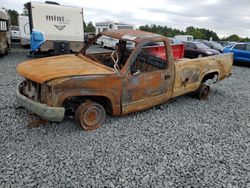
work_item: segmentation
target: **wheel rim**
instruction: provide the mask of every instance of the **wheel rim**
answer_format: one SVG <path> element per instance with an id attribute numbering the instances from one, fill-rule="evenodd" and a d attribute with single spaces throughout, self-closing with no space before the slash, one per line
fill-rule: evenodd
<path id="1" fill-rule="evenodd" d="M 210 90 L 209 86 L 205 86 L 201 89 L 200 94 L 200 99 L 207 99 L 208 97 L 208 95 Z"/>
<path id="2" fill-rule="evenodd" d="M 92 126 L 98 123 L 101 119 L 102 113 L 100 109 L 95 106 L 91 106 L 93 107 L 90 107 L 86 110 L 82 116 L 82 120 L 86 126 Z"/>
<path id="3" fill-rule="evenodd" d="M 92 102 L 86 102 L 79 106 L 76 112 L 76 119 L 81 126 L 83 128 L 88 131 L 90 131 L 99 128 L 102 124 L 104 122 L 106 113 L 105 114 L 105 109 L 100 105 L 96 103 Z"/>

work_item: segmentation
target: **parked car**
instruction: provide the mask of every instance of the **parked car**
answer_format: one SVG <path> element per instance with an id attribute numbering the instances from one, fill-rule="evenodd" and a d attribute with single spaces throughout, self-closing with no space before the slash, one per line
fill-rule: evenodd
<path id="1" fill-rule="evenodd" d="M 85 32 L 84 35 L 84 43 L 87 44 L 95 35 L 95 33 L 89 32 Z"/>
<path id="2" fill-rule="evenodd" d="M 232 44 L 232 43 L 236 43 L 237 42 L 225 41 L 215 41 L 224 47 Z"/>
<path id="3" fill-rule="evenodd" d="M 212 49 L 218 50 L 220 53 L 223 51 L 224 47 L 220 44 L 214 41 L 201 40 L 203 41 L 199 41 L 201 42 Z"/>
<path id="4" fill-rule="evenodd" d="M 173 37 L 175 38 L 175 39 L 179 41 L 184 41 L 182 42 L 187 41 L 193 41 L 194 39 L 195 38 L 191 35 L 177 35 Z"/>
<path id="5" fill-rule="evenodd" d="M 234 54 L 234 61 L 245 62 L 250 62 L 250 43 L 235 43 L 235 44 L 225 47 L 223 51 L 225 53 L 230 53 L 230 52 Z"/>
<path id="6" fill-rule="evenodd" d="M 200 42 L 195 41 L 191 42 L 183 42 L 185 46 L 185 50 L 184 57 L 189 58 L 193 58 L 209 56 L 216 55 L 220 54 L 221 53 L 217 50 L 209 48 L 209 47 L 202 43 Z"/>
<path id="7" fill-rule="evenodd" d="M 20 34 L 19 27 L 17 26 L 10 26 L 11 36 L 11 40 L 14 41 L 20 41 Z"/>
<path id="8" fill-rule="evenodd" d="M 146 109 L 165 102 L 172 98 L 189 93 L 194 92 L 199 99 L 207 99 L 211 87 L 205 84 L 206 80 L 216 78 L 215 82 L 223 80 L 231 75 L 233 59 L 231 54 L 225 54 L 217 56 L 192 60 L 188 59 L 184 59 L 172 53 L 176 50 L 184 50 L 183 45 L 173 50 L 169 40 L 165 37 L 157 34 L 136 30 L 108 30 L 100 33 L 77 54 L 65 55 L 30 60 L 19 64 L 16 71 L 25 78 L 18 87 L 16 96 L 18 105 L 19 104 L 43 118 L 52 121 L 59 121 L 63 120 L 66 111 L 75 113 L 76 120 L 84 130 L 93 130 L 100 127 L 105 119 L 106 113 L 116 116 L 119 115 L 124 115 Z M 119 41 L 115 50 L 104 53 L 92 53 L 88 50 L 102 35 Z M 127 42 L 134 42 L 135 48 L 127 48 Z M 160 42 L 160 46 L 152 46 L 147 44 Z"/>

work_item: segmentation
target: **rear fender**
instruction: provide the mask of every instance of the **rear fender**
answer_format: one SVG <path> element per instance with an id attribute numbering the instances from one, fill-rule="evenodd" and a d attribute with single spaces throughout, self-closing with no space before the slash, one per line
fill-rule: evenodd
<path id="1" fill-rule="evenodd" d="M 211 74 L 218 75 L 216 80 L 213 82 L 215 83 L 219 81 L 220 77 L 220 70 L 218 69 L 212 69 L 214 70 L 210 70 L 206 72 L 204 72 L 200 78 L 200 83 L 203 83 L 205 78 L 206 81 L 206 77 L 209 75 L 213 75 Z"/>

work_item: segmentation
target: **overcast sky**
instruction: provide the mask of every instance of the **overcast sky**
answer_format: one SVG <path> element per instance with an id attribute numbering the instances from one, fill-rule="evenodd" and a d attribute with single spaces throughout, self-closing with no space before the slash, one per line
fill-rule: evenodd
<path id="1" fill-rule="evenodd" d="M 183 30 L 187 27 L 191 26 L 209 29 L 215 31 L 220 37 L 236 34 L 242 37 L 250 36 L 250 0 L 204 0 L 202 1 L 192 0 L 116 0 L 54 0 L 62 5 L 69 5 L 81 7 L 84 9 L 85 22 L 92 21 L 94 22 L 110 20 L 119 22 L 132 23 L 136 25 L 153 24 L 167 26 Z M 0 0 L 0 5 L 8 9 L 14 9 L 21 13 L 23 8 L 23 4 L 29 1 L 26 0 Z M 33 1 L 45 2 L 41 0 L 35 0 Z"/>

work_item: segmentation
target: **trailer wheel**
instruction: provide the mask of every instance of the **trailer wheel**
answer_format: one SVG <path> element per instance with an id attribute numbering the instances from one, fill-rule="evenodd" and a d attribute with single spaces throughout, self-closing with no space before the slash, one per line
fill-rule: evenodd
<path id="1" fill-rule="evenodd" d="M 210 86 L 209 86 L 205 84 L 201 84 L 199 88 L 197 89 L 196 94 L 197 98 L 200 100 L 206 100 L 208 97 L 210 90 Z"/>
<path id="2" fill-rule="evenodd" d="M 105 48 L 103 40 L 101 43 L 101 47 L 104 48 Z"/>
<path id="3" fill-rule="evenodd" d="M 105 110 L 103 106 L 97 103 L 91 101 L 87 101 L 83 103 L 77 108 L 75 115 L 76 120 L 84 130 L 89 131 L 91 131 L 101 127 L 101 126 L 105 120 L 106 114 Z"/>
<path id="4" fill-rule="evenodd" d="M 10 47 L 9 49 L 9 45 L 7 41 L 6 43 L 6 47 L 7 46 L 5 50 L 5 55 L 8 55 Z"/>

